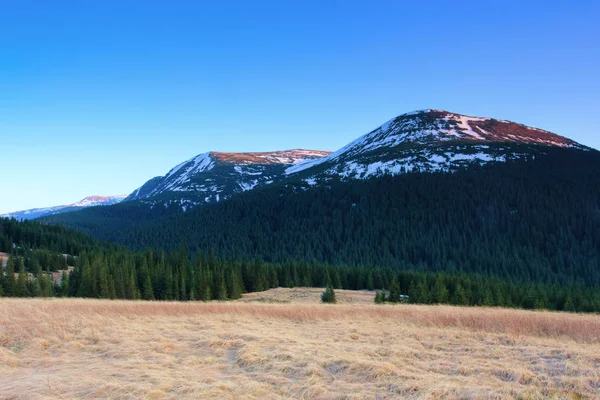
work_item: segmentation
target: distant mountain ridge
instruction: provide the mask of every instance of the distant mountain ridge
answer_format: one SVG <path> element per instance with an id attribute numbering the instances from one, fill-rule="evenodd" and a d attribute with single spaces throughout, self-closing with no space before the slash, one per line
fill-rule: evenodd
<path id="1" fill-rule="evenodd" d="M 309 177 L 311 184 L 317 179 L 328 179 L 334 177 L 340 177 L 344 179 L 361 179 L 389 174 L 393 175 L 416 170 L 423 171 L 451 171 L 471 165 L 480 165 L 492 162 L 504 162 L 509 159 L 522 158 L 544 152 L 545 147 L 558 147 L 586 150 L 590 149 L 574 141 L 547 131 L 504 120 L 468 116 L 441 110 L 428 109 L 411 112 L 396 117 L 337 151 L 325 157 L 294 165 L 286 170 L 287 176 L 296 174 Z"/>
<path id="2" fill-rule="evenodd" d="M 129 195 L 126 200 L 140 200 L 153 207 L 159 204 L 165 207 L 177 206 L 183 211 L 196 206 L 220 202 L 234 195 L 276 183 L 302 180 L 308 187 L 335 179 L 350 180 L 400 174 L 415 171 L 433 172 L 438 171 L 455 171 L 462 168 L 531 157 L 544 153 L 546 148 L 557 147 L 586 151 L 590 149 L 574 141 L 548 131 L 508 121 L 489 118 L 474 117 L 441 110 L 426 109 L 406 113 L 392 119 L 333 153 L 314 150 L 295 150 L 255 153 L 237 153 L 207 152 L 187 160 L 171 169 L 165 176 L 153 178 Z"/>
<path id="3" fill-rule="evenodd" d="M 78 210 L 85 208 L 97 206 L 105 206 L 117 204 L 126 198 L 126 195 L 116 195 L 114 196 L 89 196 L 75 203 L 64 205 L 42 208 L 37 208 L 13 212 L 0 215 L 2 217 L 14 218 L 20 220 L 28 220 Z"/>
<path id="4" fill-rule="evenodd" d="M 171 169 L 165 176 L 153 178 L 130 194 L 126 199 L 128 201 L 158 198 L 169 203 L 179 203 L 184 209 L 201 204 L 212 203 L 227 199 L 236 194 L 253 189 L 261 185 L 267 185 L 285 176 L 284 171 L 290 166 L 308 160 L 320 159 L 330 153 L 325 151 L 296 149 L 283 151 L 243 153 L 206 152 L 187 160 Z"/>

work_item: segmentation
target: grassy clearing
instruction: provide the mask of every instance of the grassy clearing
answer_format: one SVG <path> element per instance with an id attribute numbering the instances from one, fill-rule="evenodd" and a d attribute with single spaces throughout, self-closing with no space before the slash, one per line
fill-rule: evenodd
<path id="1" fill-rule="evenodd" d="M 304 289 L 304 296 L 287 288 L 256 295 L 261 302 L 247 298 L 237 303 L 154 303 L 89 300 L 0 300 L 0 398 L 14 399 L 129 398 L 171 399 L 188 398 L 320 399 L 457 398 L 595 398 L 600 392 L 600 316 L 507 310 L 400 305 L 388 306 L 343 302 L 359 294 L 338 292 L 339 305 L 310 304 L 323 290 Z M 263 304 L 271 299 L 292 303 Z M 304 303 L 295 304 L 294 297 L 300 297 Z"/>

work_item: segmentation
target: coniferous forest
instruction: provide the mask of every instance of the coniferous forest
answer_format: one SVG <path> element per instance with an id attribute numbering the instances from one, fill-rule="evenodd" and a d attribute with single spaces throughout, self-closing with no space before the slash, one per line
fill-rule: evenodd
<path id="1" fill-rule="evenodd" d="M 244 292 L 256 292 L 275 287 L 313 286 L 352 289 L 385 289 L 396 302 L 400 294 L 407 295 L 410 302 L 497 306 L 593 312 L 600 312 L 600 190 L 600 168 L 594 162 L 582 167 L 589 160 L 553 157 L 452 173 L 415 173 L 349 184 L 340 182 L 308 189 L 299 184 L 270 188 L 190 211 L 150 219 L 144 210 L 146 222 L 108 234 L 110 226 L 102 213 L 111 213 L 112 206 L 57 216 L 57 221 L 118 244 L 103 242 L 67 228 L 43 223 L 3 219 L 0 225 L 0 250 L 11 254 L 0 286 L 4 296 L 61 296 L 161 300 L 222 300 L 239 298 Z M 66 265 L 74 267 L 69 275 L 50 281 L 51 271 L 63 271 Z M 133 210 L 140 204 L 125 205 Z"/>
<path id="2" fill-rule="evenodd" d="M 211 250 L 190 258 L 184 245 L 170 253 L 148 251 L 136 252 L 92 240 L 84 235 L 60 227 L 45 225 L 35 222 L 21 222 L 0 218 L 1 251 L 10 253 L 0 286 L 3 296 L 14 297 L 76 297 L 143 300 L 224 300 L 240 298 L 244 292 L 258 292 L 277 287 L 315 286 L 357 290 L 385 289 L 390 292 L 391 301 L 398 301 L 401 294 L 409 295 L 409 302 L 425 304 L 477 305 L 592 312 L 600 312 L 600 291 L 596 288 L 578 284 L 564 285 L 517 282 L 461 272 L 421 272 L 374 267 L 334 265 L 296 261 L 281 263 L 268 263 L 257 260 L 218 259 Z M 70 274 L 62 273 L 59 282 L 52 281 L 51 272 L 64 271 L 69 266 L 74 267 Z M 66 255 L 61 252 L 62 248 L 72 249 L 72 254 Z"/>
<path id="3" fill-rule="evenodd" d="M 597 287 L 600 283 L 600 164 L 597 153 L 571 152 L 550 148 L 546 157 L 470 169 L 454 173 L 413 173 L 364 181 L 330 182 L 327 186 L 309 187 L 300 183 L 267 188 L 237 196 L 218 204 L 165 215 L 165 208 L 158 205 L 153 210 L 141 203 L 133 202 L 111 207 L 97 208 L 46 218 L 47 222 L 59 223 L 99 238 L 137 250 L 174 251 L 184 242 L 191 257 L 213 248 L 217 257 L 225 259 L 255 259 L 278 264 L 291 260 L 350 267 L 387 268 L 400 271 L 464 273 L 500 278 L 506 281 Z"/>

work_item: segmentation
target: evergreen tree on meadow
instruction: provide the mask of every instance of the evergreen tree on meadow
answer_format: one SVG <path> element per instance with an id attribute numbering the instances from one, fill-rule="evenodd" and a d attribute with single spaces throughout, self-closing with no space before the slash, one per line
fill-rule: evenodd
<path id="1" fill-rule="evenodd" d="M 329 284 L 326 289 L 321 296 L 321 301 L 324 303 L 329 303 L 334 304 L 337 302 L 335 293 L 334 289 L 331 284 Z"/>
<path id="2" fill-rule="evenodd" d="M 388 301 L 392 303 L 396 303 L 400 301 L 401 291 L 399 283 L 396 277 L 394 277 L 391 284 L 388 297 L 387 300 Z"/>

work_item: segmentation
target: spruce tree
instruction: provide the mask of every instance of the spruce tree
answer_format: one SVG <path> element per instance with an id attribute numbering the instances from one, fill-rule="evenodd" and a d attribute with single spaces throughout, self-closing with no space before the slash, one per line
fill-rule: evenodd
<path id="1" fill-rule="evenodd" d="M 388 301 L 392 303 L 396 303 L 400 301 L 401 292 L 399 284 L 399 283 L 396 276 L 393 279 L 390 287 L 389 296 L 387 300 Z"/>
<path id="2" fill-rule="evenodd" d="M 230 292 L 229 290 L 229 298 L 234 300 L 242 297 L 243 289 L 243 285 L 241 281 L 238 277 L 235 271 L 236 270 L 231 270 L 230 274 L 231 274 L 232 287 Z"/>
<path id="3" fill-rule="evenodd" d="M 452 301 L 453 305 L 459 305 L 463 306 L 468 305 L 468 299 L 467 299 L 465 291 L 459 281 L 456 286 Z"/>
<path id="4" fill-rule="evenodd" d="M 16 297 L 26 297 L 30 296 L 29 290 L 27 286 L 28 275 L 26 273 L 23 259 L 21 258 L 19 261 L 19 271 L 16 288 L 16 293 L 17 291 Z"/>
<path id="5" fill-rule="evenodd" d="M 321 296 L 321 299 L 323 303 L 329 303 L 333 304 L 337 302 L 335 292 L 331 284 L 329 284 L 326 289 Z"/>
<path id="6" fill-rule="evenodd" d="M 68 295 L 69 275 L 65 272 L 67 271 L 63 271 L 61 279 L 60 288 L 60 289 L 59 293 L 61 297 L 67 297 Z"/>
<path id="7" fill-rule="evenodd" d="M 439 304 L 443 304 L 448 303 L 449 297 L 447 289 L 442 275 L 438 274 L 435 281 L 434 288 L 434 297 L 433 302 Z"/>
<path id="8" fill-rule="evenodd" d="M 216 300 L 223 301 L 227 300 L 228 299 L 228 295 L 224 277 L 222 272 L 221 275 L 217 289 Z"/>
<path id="9" fill-rule="evenodd" d="M 146 278 L 143 286 L 142 293 L 142 299 L 145 300 L 149 301 L 151 300 L 155 300 L 151 279 L 149 275 L 146 275 Z"/>
<path id="10" fill-rule="evenodd" d="M 11 255 L 8 260 L 4 280 L 4 293 L 6 297 L 16 296 L 16 292 L 15 269 L 15 264 L 14 257 Z"/>

